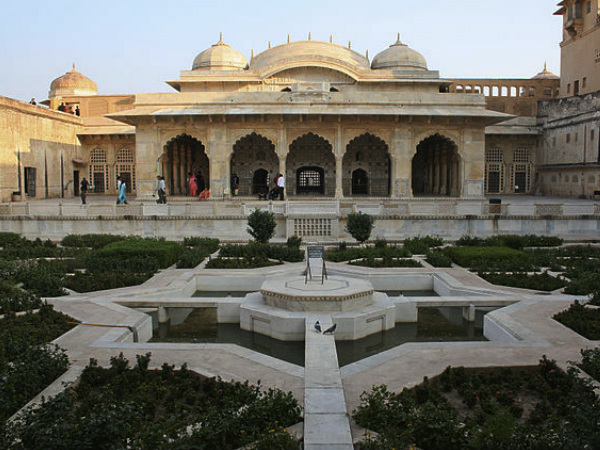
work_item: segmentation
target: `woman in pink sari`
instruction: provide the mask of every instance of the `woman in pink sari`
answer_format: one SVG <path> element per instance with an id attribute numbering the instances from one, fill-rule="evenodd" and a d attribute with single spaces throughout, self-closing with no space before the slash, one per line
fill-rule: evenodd
<path id="1" fill-rule="evenodd" d="M 189 182 L 189 188 L 190 196 L 195 197 L 198 195 L 198 186 L 197 181 L 195 176 L 191 176 Z"/>

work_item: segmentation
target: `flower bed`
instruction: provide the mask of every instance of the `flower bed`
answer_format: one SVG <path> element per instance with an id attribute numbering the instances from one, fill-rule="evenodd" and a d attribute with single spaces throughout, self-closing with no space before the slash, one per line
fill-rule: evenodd
<path id="1" fill-rule="evenodd" d="M 479 276 L 493 284 L 528 289 L 543 291 L 554 291 L 563 288 L 567 283 L 565 280 L 552 276 L 545 272 L 540 274 L 518 273 L 479 273 Z"/>
<path id="2" fill-rule="evenodd" d="M 362 404 L 353 416 L 358 424 L 378 433 L 378 437 L 368 439 L 363 449 L 407 449 L 412 445 L 424 450 L 532 450 L 537 449 L 552 450 L 598 448 L 600 441 L 600 423 L 597 412 L 600 402 L 591 385 L 577 376 L 575 368 L 565 372 L 544 357 L 536 368 L 512 368 L 484 369 L 447 368 L 440 376 L 428 381 L 427 377 L 420 386 L 397 393 L 391 392 L 384 386 L 375 387 L 371 392 L 362 394 Z"/>
<path id="3" fill-rule="evenodd" d="M 67 357 L 63 350 L 47 344 L 73 327 L 67 323 L 73 319 L 53 310 L 51 306 L 45 304 L 40 306 L 38 313 L 29 313 L 22 316 L 8 315 L 0 321 L 0 421 L 5 420 L 16 412 L 49 384 L 65 372 L 69 365 Z"/>
<path id="4" fill-rule="evenodd" d="M 554 315 L 553 318 L 589 340 L 600 340 L 600 309 L 594 308 L 588 308 L 576 301 L 568 309 Z"/>
<path id="5" fill-rule="evenodd" d="M 301 408 L 291 394 L 273 389 L 264 391 L 258 386 L 203 377 L 187 369 L 185 365 L 178 370 L 166 363 L 158 370 L 149 370 L 150 353 L 137 356 L 137 364 L 132 368 L 122 354 L 111 359 L 110 369 L 101 368 L 93 358 L 84 371 L 78 386 L 69 388 L 52 400 L 25 414 L 21 422 L 10 427 L 14 444 L 9 449 L 35 448 L 70 449 L 200 449 L 236 449 L 256 441 L 267 440 L 261 448 L 280 441 L 288 445 L 274 448 L 298 448 L 296 442 L 290 447 L 290 437 L 286 441 L 282 431 L 301 420 Z"/>

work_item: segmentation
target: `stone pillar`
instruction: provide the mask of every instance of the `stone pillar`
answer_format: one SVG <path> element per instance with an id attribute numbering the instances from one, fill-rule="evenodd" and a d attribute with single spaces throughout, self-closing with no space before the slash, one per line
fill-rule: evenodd
<path id="1" fill-rule="evenodd" d="M 180 173 L 179 177 L 180 181 L 179 186 L 179 191 L 183 196 L 186 192 L 186 164 L 185 149 L 182 144 L 179 148 L 179 158 L 180 162 L 179 167 L 179 173 Z"/>
<path id="2" fill-rule="evenodd" d="M 448 195 L 448 150 L 444 149 L 440 158 L 440 188 L 439 195 Z"/>
<path id="3" fill-rule="evenodd" d="M 215 124 L 209 129 L 209 141 L 206 147 L 206 153 L 209 160 L 209 179 L 206 180 L 211 193 L 210 200 L 222 199 L 226 188 L 228 184 L 229 175 L 227 162 L 230 156 L 231 150 L 227 136 L 227 128 L 226 124 Z"/>
<path id="4" fill-rule="evenodd" d="M 390 156 L 391 186 L 390 196 L 395 198 L 411 196 L 412 192 L 411 180 L 412 178 L 412 157 L 413 155 L 411 141 L 411 135 L 408 130 L 396 129 L 393 136 L 391 145 L 389 147 Z"/>
<path id="5" fill-rule="evenodd" d="M 175 195 L 180 193 L 180 180 L 179 176 L 180 176 L 179 168 L 180 162 L 179 145 L 175 142 L 172 149 L 173 156 L 172 167 L 172 178 L 173 176 L 172 182 L 173 190 L 170 195 Z"/>
<path id="6" fill-rule="evenodd" d="M 344 197 L 343 188 L 343 160 L 344 152 L 342 148 L 343 146 L 343 139 L 342 126 L 338 122 L 337 130 L 336 143 L 336 147 L 334 151 L 336 166 L 336 175 L 335 198 L 340 199 Z"/>
<path id="7" fill-rule="evenodd" d="M 284 175 L 285 179 L 285 184 L 284 193 L 287 198 L 290 193 L 288 189 L 295 184 L 289 179 L 294 174 L 288 174 L 286 171 L 286 159 L 288 151 L 287 135 L 287 131 L 283 126 L 279 133 L 279 139 L 276 145 L 276 153 L 278 157 L 279 161 L 279 168 L 278 173 L 273 175 L 273 181 L 279 172 Z"/>

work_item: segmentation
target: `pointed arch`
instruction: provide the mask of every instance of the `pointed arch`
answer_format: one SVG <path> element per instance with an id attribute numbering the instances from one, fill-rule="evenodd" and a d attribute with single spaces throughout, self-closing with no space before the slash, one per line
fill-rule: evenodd
<path id="1" fill-rule="evenodd" d="M 203 180 L 210 180 L 209 166 L 209 162 L 205 146 L 202 142 L 188 134 L 182 133 L 170 139 L 163 147 L 163 152 L 160 158 L 160 172 L 165 178 L 168 195 L 185 195 L 189 193 L 189 174 L 194 174 L 198 179 L 201 175 Z"/>
<path id="2" fill-rule="evenodd" d="M 460 158 L 457 145 L 449 137 L 436 133 L 423 139 L 418 145 L 412 161 L 412 191 L 414 196 L 430 195 L 435 196 L 459 196 L 461 183 Z"/>
<path id="3" fill-rule="evenodd" d="M 320 135 L 309 132 L 295 139 L 290 145 L 286 161 L 287 192 L 299 195 L 306 194 L 319 194 L 333 197 L 335 193 L 335 170 L 336 164 L 331 143 Z M 319 183 L 317 188 L 315 179 Z"/>
<path id="4" fill-rule="evenodd" d="M 271 140 L 264 136 L 255 132 L 252 132 L 238 139 L 233 146 L 233 151 L 231 156 L 230 165 L 231 175 L 236 174 L 240 180 L 239 187 L 239 195 L 251 195 L 258 194 L 266 181 L 268 189 L 269 180 L 274 178 L 274 174 L 279 168 L 279 159 L 275 152 L 275 146 Z M 257 178 L 256 173 L 262 174 Z M 263 180 L 258 183 L 258 179 Z"/>
<path id="5" fill-rule="evenodd" d="M 348 144 L 342 160 L 343 179 L 342 184 L 344 196 L 356 195 L 390 196 L 390 180 L 391 164 L 388 144 L 378 136 L 367 132 L 352 139 Z M 359 168 L 365 173 L 358 172 Z"/>

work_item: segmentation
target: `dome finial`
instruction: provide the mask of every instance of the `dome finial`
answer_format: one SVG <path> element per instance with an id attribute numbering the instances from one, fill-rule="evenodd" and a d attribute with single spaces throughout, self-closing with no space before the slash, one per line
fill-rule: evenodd
<path id="1" fill-rule="evenodd" d="M 333 35 L 330 35 L 330 39 L 329 42 L 332 43 L 333 43 Z"/>
<path id="2" fill-rule="evenodd" d="M 271 49 L 271 41 L 268 41 L 268 48 Z"/>
<path id="3" fill-rule="evenodd" d="M 365 55 L 365 56 L 368 61 L 369 57 L 369 52 L 367 48 Z"/>
<path id="4" fill-rule="evenodd" d="M 255 58 L 254 57 L 254 49 L 251 49 L 251 59 Z"/>
<path id="5" fill-rule="evenodd" d="M 399 31 L 397 34 L 397 42 L 400 42 L 401 40 L 401 35 Z"/>
<path id="6" fill-rule="evenodd" d="M 76 66 L 74 61 L 72 64 L 72 71 L 75 72 L 76 70 Z"/>
<path id="7" fill-rule="evenodd" d="M 311 32 L 309 32 L 308 35 L 308 40 L 311 41 Z"/>
<path id="8" fill-rule="evenodd" d="M 348 49 L 351 49 L 351 41 L 349 41 L 348 45 Z"/>
<path id="9" fill-rule="evenodd" d="M 545 61 L 544 64 L 544 72 L 547 72 L 548 71 L 547 66 L 547 61 Z"/>
<path id="10" fill-rule="evenodd" d="M 218 45 L 223 45 L 225 44 L 223 40 L 223 32 L 220 32 L 220 35 L 219 40 L 217 44 Z"/>
<path id="11" fill-rule="evenodd" d="M 290 33 L 288 33 L 287 38 L 287 42 L 289 45 L 290 41 Z"/>

